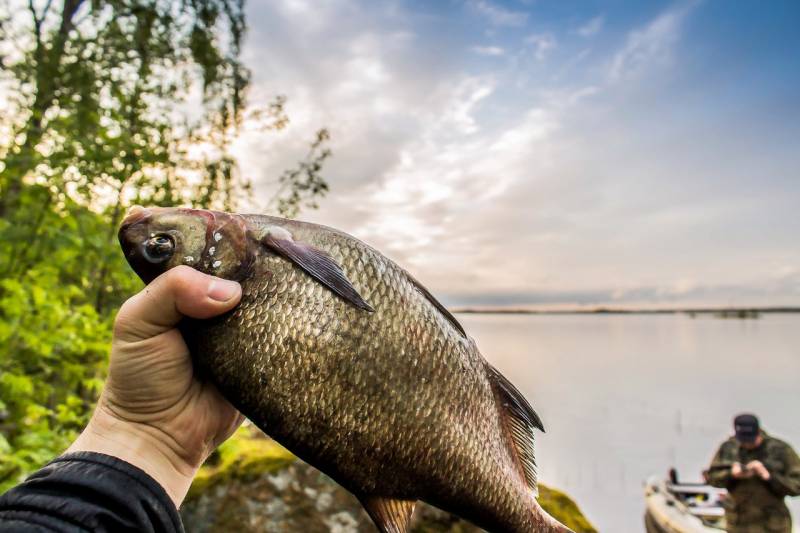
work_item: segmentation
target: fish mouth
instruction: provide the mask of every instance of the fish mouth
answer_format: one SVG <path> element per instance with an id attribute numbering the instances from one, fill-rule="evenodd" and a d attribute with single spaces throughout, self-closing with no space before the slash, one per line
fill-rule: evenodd
<path id="1" fill-rule="evenodd" d="M 132 207 L 127 213 L 120 226 L 118 233 L 118 238 L 127 258 L 131 252 L 132 253 L 135 247 L 135 238 L 134 234 L 141 232 L 135 227 L 144 223 L 151 217 L 152 213 L 150 210 L 137 205 Z"/>

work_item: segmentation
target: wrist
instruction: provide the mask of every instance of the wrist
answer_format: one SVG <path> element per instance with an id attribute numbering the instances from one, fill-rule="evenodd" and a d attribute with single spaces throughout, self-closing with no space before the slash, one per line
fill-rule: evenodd
<path id="1" fill-rule="evenodd" d="M 124 420 L 114 415 L 104 406 L 102 397 L 88 425 L 66 452 L 90 451 L 112 456 L 125 461 L 144 471 L 163 487 L 177 508 L 179 508 L 200 465 L 192 465 L 188 463 L 170 447 L 167 436 L 160 430 L 150 425 Z"/>

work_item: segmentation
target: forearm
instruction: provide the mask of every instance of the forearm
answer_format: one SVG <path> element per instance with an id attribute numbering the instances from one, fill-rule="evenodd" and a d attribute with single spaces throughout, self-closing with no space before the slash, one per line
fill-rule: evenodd
<path id="1" fill-rule="evenodd" d="M 733 472 L 734 461 L 722 459 L 719 452 L 718 452 L 707 471 L 707 475 L 709 484 L 715 487 L 722 488 L 728 488 L 736 481 Z"/>
<path id="2" fill-rule="evenodd" d="M 172 501 L 175 507 L 180 507 L 199 465 L 190 465 L 178 455 L 169 442 L 169 437 L 153 426 L 121 420 L 108 411 L 102 398 L 90 422 L 81 434 L 69 448 L 66 453 L 81 452 L 95 452 L 118 458 L 142 470 L 161 485 Z"/>
<path id="3" fill-rule="evenodd" d="M 774 482 L 783 492 L 786 496 L 800 496 L 800 458 L 792 448 L 788 447 L 787 448 L 783 462 L 784 466 L 784 470 L 775 474 L 774 478 Z"/>
<path id="4" fill-rule="evenodd" d="M 104 531 L 181 532 L 183 528 L 175 506 L 161 485 L 140 469 L 115 457 L 91 452 L 70 453 L 58 458 L 31 476 L 23 483 L 0 496 L 0 530 L 25 530 L 42 529 L 50 531 Z"/>
<path id="5" fill-rule="evenodd" d="M 800 474 L 792 475 L 785 475 L 776 473 L 772 473 L 767 483 L 774 492 L 782 496 L 796 496 L 800 495 Z"/>
<path id="6" fill-rule="evenodd" d="M 723 469 L 713 470 L 708 473 L 708 478 L 709 484 L 715 487 L 722 488 L 727 488 L 733 483 L 734 479 L 731 473 L 730 468 L 724 470 Z"/>

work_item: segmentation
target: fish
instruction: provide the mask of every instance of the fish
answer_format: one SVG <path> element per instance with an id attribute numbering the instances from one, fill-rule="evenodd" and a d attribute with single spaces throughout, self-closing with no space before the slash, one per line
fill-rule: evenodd
<path id="1" fill-rule="evenodd" d="M 374 248 L 348 234 L 326 226 L 269 216 L 184 208 L 145 208 L 136 206 L 124 218 L 117 234 L 126 259 L 145 284 L 169 269 L 183 265 L 242 284 L 241 302 L 226 314 L 207 320 L 186 319 L 179 325 L 200 376 L 211 381 L 238 410 L 272 438 L 356 496 L 381 533 L 406 533 L 417 500 L 426 502 L 490 531 L 560 533 L 571 531 L 546 513 L 537 501 L 537 468 L 534 452 L 534 429 L 544 431 L 543 423 L 522 393 L 481 355 L 476 344 L 456 318 L 413 276 Z"/>

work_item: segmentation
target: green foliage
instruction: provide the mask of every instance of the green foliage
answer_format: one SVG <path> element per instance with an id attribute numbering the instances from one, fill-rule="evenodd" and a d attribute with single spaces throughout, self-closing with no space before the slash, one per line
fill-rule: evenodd
<path id="1" fill-rule="evenodd" d="M 174 204 L 187 201 L 207 177 L 196 168 L 227 157 L 228 139 L 241 120 L 249 74 L 237 59 L 244 28 L 242 0 L 195 0 L 183 3 L 166 0 L 66 0 L 59 12 L 51 1 L 38 8 L 33 2 L 13 15 L 8 25 L 19 32 L 29 27 L 29 38 L 15 38 L 11 30 L 3 36 L 3 44 L 14 52 L 15 61 L 7 61 L 4 80 L 14 91 L 17 112 L 8 126 L 15 132 L 4 156 L 4 167 L 0 176 L 0 215 L 18 207 L 21 187 L 26 177 L 46 180 L 57 202 L 67 195 L 83 204 L 117 205 L 130 202 Z M 189 157 L 189 146 L 201 140 L 209 144 L 202 157 Z M 222 204 L 226 191 L 210 199 Z M 202 103 L 189 99 L 193 92 L 199 93 Z M 231 180 L 230 191 L 242 185 Z"/>
<path id="2" fill-rule="evenodd" d="M 96 264 L 108 264 L 110 273 L 106 282 L 113 284 L 116 295 L 115 303 L 141 285 L 129 273 L 118 253 L 113 253 L 107 239 L 107 220 L 102 216 L 69 202 L 64 212 L 42 211 L 36 239 L 28 243 L 23 240 L 27 232 L 0 221 L 0 320 L 0 491 L 16 483 L 24 475 L 64 450 L 86 422 L 102 385 L 110 339 L 112 313 L 98 311 L 94 305 Z M 43 194 L 36 186 L 21 190 L 22 205 Z"/>
<path id="3" fill-rule="evenodd" d="M 228 149 L 244 120 L 263 131 L 281 130 L 288 122 L 282 96 L 263 109 L 247 109 L 246 96 L 250 75 L 238 58 L 245 27 L 243 0 L 76 0 L 48 1 L 0 0 L 0 82 L 10 110 L 0 117 L 0 493 L 64 449 L 86 423 L 105 376 L 114 313 L 122 301 L 142 286 L 120 254 L 115 229 L 131 204 L 180 205 L 233 209 L 251 188 Z M 322 161 L 328 157 L 327 135 L 316 140 L 303 179 L 290 182 L 277 194 L 294 198 L 295 188 L 303 189 L 294 205 L 305 208 L 328 187 L 320 175 Z"/>

